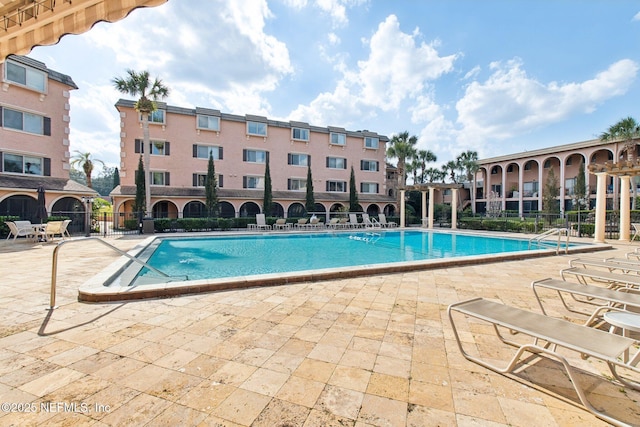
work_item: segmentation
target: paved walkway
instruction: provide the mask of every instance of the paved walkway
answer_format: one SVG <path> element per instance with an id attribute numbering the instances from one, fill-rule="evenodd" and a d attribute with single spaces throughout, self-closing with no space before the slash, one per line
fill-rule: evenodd
<path id="1" fill-rule="evenodd" d="M 572 257 L 562 256 L 484 265 L 202 294 L 168 299 L 106 304 L 77 303 L 77 289 L 81 283 L 115 259 L 116 255 L 94 241 L 61 247 L 56 311 L 48 312 L 53 244 L 0 242 L 0 399 L 0 425 L 193 426 L 478 426 L 532 426 L 607 425 L 576 405 L 568 382 L 555 363 L 542 361 L 522 373 L 547 393 L 494 373 L 465 360 L 457 349 L 446 315 L 447 304 L 479 295 L 538 312 L 529 284 L 533 280 L 557 275 Z M 640 394 L 606 382 L 610 371 L 597 361 L 580 359 L 573 355 L 571 360 L 585 370 L 585 378 L 598 404 L 632 424 L 640 421 Z M 490 328 L 463 324 L 464 340 L 478 343 L 481 353 L 504 359 L 508 355 L 489 338 Z M 131 237 L 108 240 L 122 249 L 130 249 L 140 241 Z M 637 244 L 585 256 L 619 256 L 635 248 Z M 551 314 L 564 315 L 557 303 Z M 548 302 L 553 308 L 555 298 L 549 294 Z"/>

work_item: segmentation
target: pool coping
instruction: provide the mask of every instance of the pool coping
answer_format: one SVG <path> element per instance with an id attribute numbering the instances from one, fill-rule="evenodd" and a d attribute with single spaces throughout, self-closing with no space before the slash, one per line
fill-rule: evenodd
<path id="1" fill-rule="evenodd" d="M 78 300 L 84 302 L 110 302 L 173 297 L 183 295 L 252 287 L 285 285 L 291 283 L 311 282 L 368 276 L 373 275 L 455 267 L 552 256 L 556 255 L 556 249 L 540 249 L 492 255 L 479 255 L 451 258 L 410 261 L 301 271 L 286 273 L 277 273 L 184 281 L 138 285 L 126 285 L 110 284 L 130 266 L 131 261 L 123 255 L 79 287 Z M 584 245 L 568 249 L 568 254 L 575 254 L 612 249 L 612 246 L 604 243 L 592 243 L 580 242 Z M 128 255 L 135 257 L 139 256 L 157 239 L 178 237 L 175 235 L 154 235 L 144 240 L 129 251 Z M 438 232 L 452 232 L 464 234 L 473 234 L 489 237 L 511 238 L 519 239 L 511 233 L 490 233 L 473 230 L 434 230 Z M 209 237 L 226 235 L 230 233 L 180 233 L 179 237 Z M 283 232 L 240 232 L 233 235 L 282 235 Z M 411 228 L 405 228 L 406 232 L 416 230 Z M 400 231 L 404 229 L 397 228 L 393 230 Z"/>

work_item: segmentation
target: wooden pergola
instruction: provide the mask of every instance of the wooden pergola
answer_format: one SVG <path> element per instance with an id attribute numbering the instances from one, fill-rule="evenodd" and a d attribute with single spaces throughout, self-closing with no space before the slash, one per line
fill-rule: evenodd
<path id="1" fill-rule="evenodd" d="M 168 0 L 0 0 L 0 62 L 11 54 L 21 55 L 29 53 L 35 46 L 56 44 L 62 36 L 69 34 L 78 34 L 86 32 L 99 21 L 115 22 L 124 18 L 133 10 L 140 7 L 149 7 L 161 5 Z"/>
<path id="2" fill-rule="evenodd" d="M 461 184 L 429 183 L 424 184 L 417 184 L 400 188 L 400 227 L 405 227 L 405 199 L 406 191 L 420 191 L 422 194 L 422 227 L 433 228 L 434 220 L 433 214 L 434 210 L 435 199 L 434 195 L 436 190 L 440 191 L 448 189 L 452 190 L 451 229 L 457 229 L 457 210 L 458 190 L 464 186 Z M 431 214 L 426 218 L 427 206 L 427 192 L 429 195 L 429 207 L 428 212 Z"/>
<path id="3" fill-rule="evenodd" d="M 589 172 L 595 174 L 597 178 L 596 185 L 596 207 L 595 222 L 594 241 L 598 243 L 604 242 L 606 222 L 606 180 L 607 176 L 614 176 L 620 179 L 620 228 L 619 240 L 628 242 L 630 239 L 631 220 L 630 215 L 631 211 L 630 206 L 630 194 L 631 178 L 640 175 L 640 161 L 632 162 L 626 161 L 622 161 L 617 163 L 609 162 L 602 164 L 590 164 L 588 167 Z"/>

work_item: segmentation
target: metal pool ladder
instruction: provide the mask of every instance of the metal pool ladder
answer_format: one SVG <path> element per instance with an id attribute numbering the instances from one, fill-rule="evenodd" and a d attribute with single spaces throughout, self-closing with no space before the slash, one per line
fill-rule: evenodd
<path id="1" fill-rule="evenodd" d="M 58 251 L 64 245 L 70 243 L 91 240 L 97 241 L 101 243 L 122 255 L 142 265 L 152 271 L 166 277 L 171 277 L 171 276 L 163 272 L 141 260 L 114 246 L 98 237 L 85 237 L 71 240 L 67 240 L 59 242 L 53 251 L 52 266 L 51 288 L 50 301 L 50 305 L 49 309 L 52 310 L 55 308 L 56 292 L 57 279 Z"/>
<path id="2" fill-rule="evenodd" d="M 531 238 L 528 243 L 528 247 L 530 250 L 533 243 L 540 247 L 546 247 L 553 246 L 553 243 L 545 239 L 556 235 L 558 236 L 556 248 L 556 255 L 558 255 L 560 250 L 561 244 L 561 238 L 563 234 L 566 238 L 565 239 L 565 254 L 568 253 L 569 242 L 570 238 L 569 229 L 567 228 L 555 228 L 548 230 L 541 234 Z"/>

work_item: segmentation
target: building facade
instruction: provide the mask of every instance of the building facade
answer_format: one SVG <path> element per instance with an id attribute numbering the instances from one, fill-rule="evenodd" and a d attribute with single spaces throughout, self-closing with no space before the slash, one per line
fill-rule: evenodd
<path id="1" fill-rule="evenodd" d="M 121 185 L 112 192 L 115 213 L 132 213 L 135 196 L 135 176 L 141 156 L 145 149 L 150 149 L 151 212 L 154 218 L 205 217 L 205 186 L 209 155 L 213 155 L 217 178 L 220 215 L 224 217 L 251 217 L 262 211 L 265 180 L 265 166 L 269 163 L 274 205 L 272 215 L 282 217 L 304 217 L 308 167 L 311 169 L 316 214 L 348 210 L 350 173 L 353 167 L 361 210 L 375 215 L 380 212 L 395 213 L 395 198 L 388 196 L 386 181 L 386 149 L 387 137 L 370 131 L 351 131 L 335 127 L 320 127 L 301 122 L 271 120 L 263 116 L 225 114 L 217 110 L 198 107 L 194 109 L 184 108 L 158 103 L 158 109 L 149 116 L 150 147 L 144 147 L 141 118 L 134 108 L 134 100 L 119 100 L 116 105 L 121 117 L 121 158 L 120 171 Z"/>
<path id="2" fill-rule="evenodd" d="M 9 56 L 0 66 L 0 216 L 18 216 L 24 219 L 34 220 L 37 210 L 38 189 L 45 190 L 45 207 L 50 216 L 56 212 L 84 211 L 83 197 L 94 197 L 96 192 L 69 179 L 70 161 L 69 143 L 70 127 L 70 101 L 71 91 L 78 88 L 71 77 L 49 69 L 43 63 L 24 56 Z"/>
<path id="3" fill-rule="evenodd" d="M 560 189 L 559 199 L 561 212 L 575 209 L 578 196 L 575 191 L 575 187 L 581 163 L 584 163 L 585 179 L 587 186 L 589 207 L 594 208 L 596 199 L 596 176 L 588 172 L 588 165 L 616 161 L 626 156 L 623 152 L 624 144 L 620 142 L 604 142 L 597 139 L 480 160 L 474 183 L 475 191 L 471 191 L 472 205 L 477 213 L 485 213 L 491 204 L 497 206 L 500 210 L 518 212 L 519 215 L 542 210 L 543 195 L 549 175 L 552 169 Z M 606 182 L 606 209 L 619 209 L 620 180 L 610 175 Z"/>

